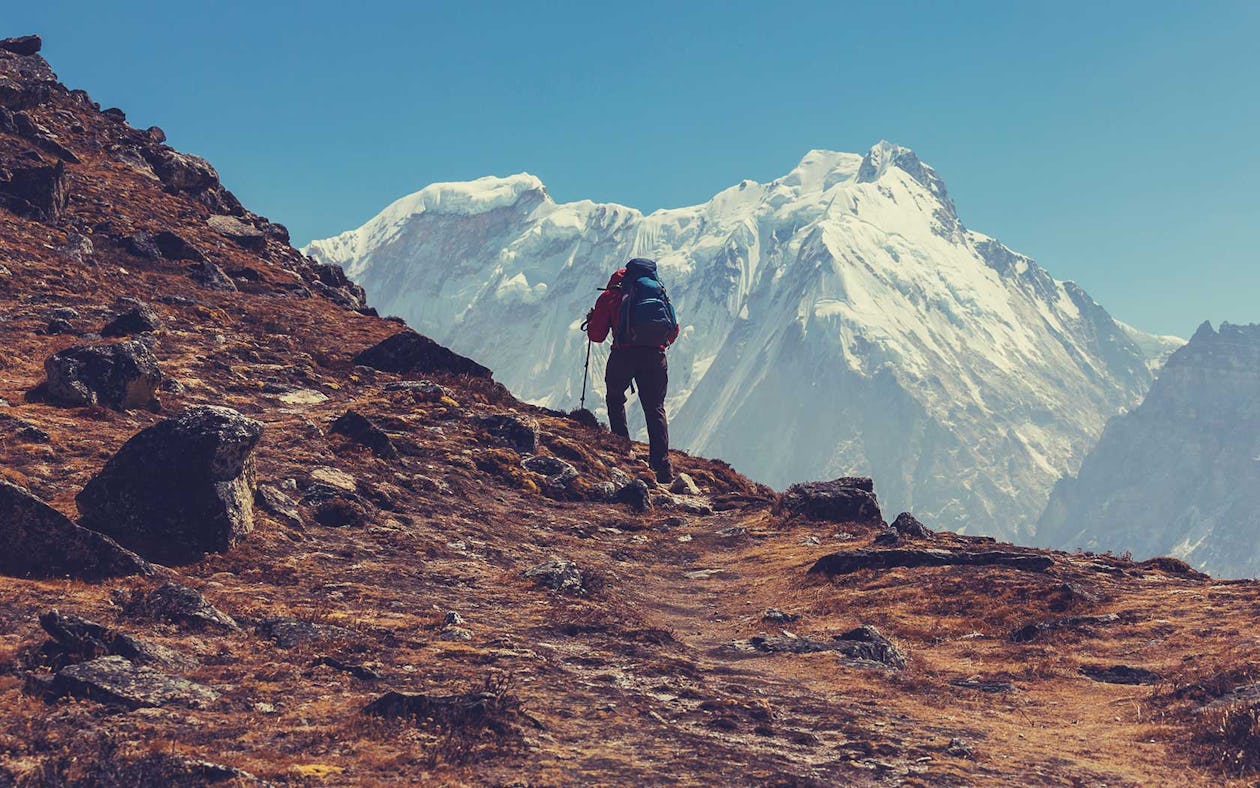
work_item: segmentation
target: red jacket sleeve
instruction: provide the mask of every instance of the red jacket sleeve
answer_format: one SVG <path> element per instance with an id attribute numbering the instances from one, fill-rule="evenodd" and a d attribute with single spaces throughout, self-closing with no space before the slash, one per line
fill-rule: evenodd
<path id="1" fill-rule="evenodd" d="M 591 341 L 597 343 L 602 343 L 613 329 L 620 307 L 621 294 L 620 290 L 606 290 L 599 296 L 589 319 L 587 329 L 588 336 Z"/>

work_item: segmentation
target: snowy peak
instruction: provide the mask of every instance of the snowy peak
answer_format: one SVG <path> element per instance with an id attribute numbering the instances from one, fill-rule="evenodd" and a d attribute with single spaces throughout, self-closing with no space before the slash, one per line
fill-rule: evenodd
<path id="1" fill-rule="evenodd" d="M 941 200 L 948 201 L 947 191 L 944 182 L 931 167 L 923 163 L 911 149 L 882 140 L 874 146 L 870 150 L 862 159 L 857 175 L 857 180 L 864 183 L 877 181 L 886 174 L 889 169 L 895 167 L 903 171 Z"/>

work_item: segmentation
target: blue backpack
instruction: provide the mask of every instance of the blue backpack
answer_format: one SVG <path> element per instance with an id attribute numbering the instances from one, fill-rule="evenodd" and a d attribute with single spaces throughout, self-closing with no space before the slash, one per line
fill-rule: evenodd
<path id="1" fill-rule="evenodd" d="M 678 327 L 676 315 L 658 275 L 655 261 L 636 257 L 627 263 L 621 286 L 623 295 L 616 334 L 616 343 L 622 345 L 647 346 L 665 346 Z"/>

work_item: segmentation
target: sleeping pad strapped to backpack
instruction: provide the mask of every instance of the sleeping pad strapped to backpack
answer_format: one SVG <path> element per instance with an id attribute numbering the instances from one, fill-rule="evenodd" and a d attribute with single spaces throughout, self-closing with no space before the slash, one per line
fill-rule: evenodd
<path id="1" fill-rule="evenodd" d="M 623 294 L 615 337 L 618 345 L 647 346 L 667 346 L 678 327 L 674 310 L 669 300 L 664 287 L 657 275 L 657 267 L 655 261 L 639 258 L 627 262 L 621 288 Z"/>

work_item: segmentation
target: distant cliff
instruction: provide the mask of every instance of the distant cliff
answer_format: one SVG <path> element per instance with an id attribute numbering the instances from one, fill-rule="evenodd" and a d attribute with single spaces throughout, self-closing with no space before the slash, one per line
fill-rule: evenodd
<path id="1" fill-rule="evenodd" d="M 1260 325 L 1221 325 L 1219 332 L 1204 322 L 1187 345 L 1173 353 L 1140 407 L 1109 422 L 1099 443 L 1083 463 L 1079 476 L 1062 480 L 1055 489 L 1040 522 L 1037 538 L 1040 543 L 1067 548 L 1131 550 L 1139 556 L 1170 554 L 1214 574 L 1245 577 L 1260 574 L 1260 378 Z"/>

